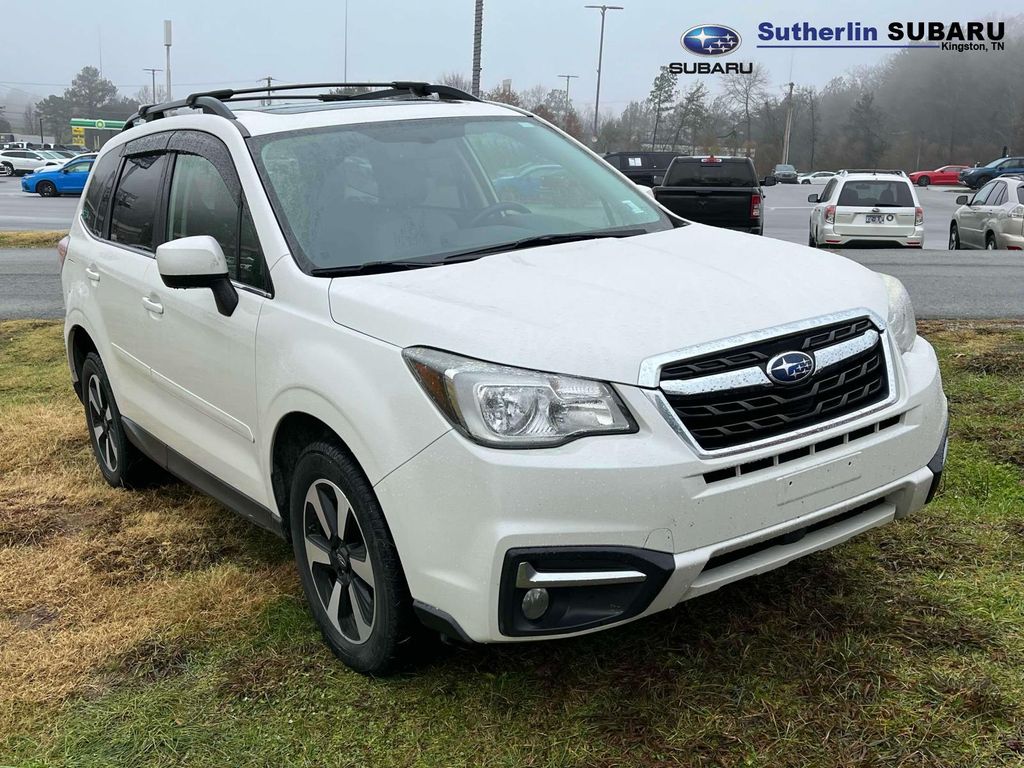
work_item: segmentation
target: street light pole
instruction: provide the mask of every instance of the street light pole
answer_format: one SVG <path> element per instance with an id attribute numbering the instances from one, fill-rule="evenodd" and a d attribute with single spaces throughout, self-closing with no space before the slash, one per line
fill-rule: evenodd
<path id="1" fill-rule="evenodd" d="M 483 8 L 483 0 L 476 0 L 475 5 L 474 37 L 473 46 L 472 81 L 472 95 L 479 97 L 480 93 L 481 60 L 482 38 Z"/>
<path id="2" fill-rule="evenodd" d="M 560 74 L 558 78 L 564 78 L 566 82 L 565 87 L 565 113 L 563 121 L 563 128 L 567 123 L 568 117 L 570 113 L 571 105 L 569 93 L 570 84 L 570 80 L 578 78 L 580 76 L 565 74 Z"/>
<path id="3" fill-rule="evenodd" d="M 170 56 L 172 41 L 172 24 L 171 20 L 164 20 L 164 42 L 166 55 L 165 66 L 165 97 L 168 101 L 172 100 L 171 75 L 171 61 Z"/>
<path id="4" fill-rule="evenodd" d="M 605 18 L 607 10 L 623 10 L 622 6 L 603 5 L 586 5 L 585 8 L 601 10 L 601 22 L 599 48 L 599 54 L 597 72 L 597 81 L 595 101 L 595 110 L 593 130 L 593 141 L 596 142 L 597 138 L 599 115 L 599 106 L 603 52 L 603 45 L 605 25 Z"/>
<path id="5" fill-rule="evenodd" d="M 348 0 L 345 0 L 344 9 L 344 47 L 343 70 L 343 81 L 348 82 L 347 68 L 348 52 L 348 12 L 349 4 Z"/>
<path id="6" fill-rule="evenodd" d="M 155 76 L 157 72 L 161 72 L 164 70 L 157 68 L 143 68 L 143 70 L 151 73 L 152 86 L 151 97 L 153 103 L 155 104 L 159 101 L 158 97 L 156 93 Z"/>

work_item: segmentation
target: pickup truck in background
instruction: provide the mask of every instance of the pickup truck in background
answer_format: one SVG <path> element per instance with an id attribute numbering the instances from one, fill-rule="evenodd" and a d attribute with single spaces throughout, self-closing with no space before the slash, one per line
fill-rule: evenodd
<path id="1" fill-rule="evenodd" d="M 673 159 L 677 156 L 675 152 L 653 151 L 637 151 L 633 152 L 615 152 L 604 155 L 604 160 L 620 171 L 636 184 L 651 187 L 657 186 L 663 182 L 666 171 Z"/>
<path id="2" fill-rule="evenodd" d="M 752 161 L 748 158 L 707 156 L 703 157 L 676 157 L 669 166 L 662 185 L 654 188 L 655 199 L 672 212 L 686 219 L 714 226 L 761 235 L 763 231 L 763 202 L 764 194 Z M 771 176 L 765 179 L 766 186 L 776 183 Z"/>

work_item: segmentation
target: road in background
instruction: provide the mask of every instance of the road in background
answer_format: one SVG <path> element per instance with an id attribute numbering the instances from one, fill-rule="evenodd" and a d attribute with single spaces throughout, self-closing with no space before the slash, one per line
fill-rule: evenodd
<path id="1" fill-rule="evenodd" d="M 21 179 L 16 177 L 0 177 L 0 230 L 29 230 L 68 231 L 79 201 L 77 196 L 64 196 L 52 198 L 43 198 L 38 195 L 26 193 L 21 189 Z"/>
<path id="2" fill-rule="evenodd" d="M 1024 318 L 1024 258 L 1017 252 L 885 250 L 848 250 L 841 254 L 875 270 L 893 275 L 904 281 L 913 300 L 918 317 L 979 319 L 988 318 Z M 0 320 L 20 318 L 58 318 L 63 316 L 58 263 L 54 249 L 0 249 Z"/>
<path id="3" fill-rule="evenodd" d="M 814 205 L 806 200 L 809 194 L 818 194 L 824 189 L 824 185 L 780 184 L 764 188 L 765 196 L 764 227 L 766 236 L 803 244 L 808 243 L 810 210 Z M 925 248 L 942 250 L 947 248 L 949 227 L 953 213 L 957 207 L 955 200 L 960 194 L 974 194 L 969 190 L 961 187 L 932 186 L 915 188 L 924 213 Z"/>

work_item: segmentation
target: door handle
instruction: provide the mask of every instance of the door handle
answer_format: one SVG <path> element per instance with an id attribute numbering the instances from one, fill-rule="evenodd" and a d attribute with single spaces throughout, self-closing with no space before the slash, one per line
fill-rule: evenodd
<path id="1" fill-rule="evenodd" d="M 163 314 L 164 308 L 160 302 L 147 296 L 142 296 L 142 303 L 145 309 L 150 312 L 156 314 Z"/>
<path id="2" fill-rule="evenodd" d="M 85 267 L 85 273 L 88 278 L 94 282 L 98 282 L 100 279 L 100 272 L 96 268 L 92 266 Z"/>

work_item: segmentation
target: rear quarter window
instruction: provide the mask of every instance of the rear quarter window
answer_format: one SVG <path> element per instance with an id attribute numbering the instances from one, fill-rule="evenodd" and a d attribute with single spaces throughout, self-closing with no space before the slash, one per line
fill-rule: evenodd
<path id="1" fill-rule="evenodd" d="M 106 153 L 96 162 L 85 192 L 81 216 L 84 224 L 94 236 L 101 238 L 105 237 L 105 224 L 115 175 L 120 161 L 122 148 L 118 147 Z"/>

